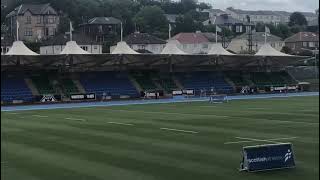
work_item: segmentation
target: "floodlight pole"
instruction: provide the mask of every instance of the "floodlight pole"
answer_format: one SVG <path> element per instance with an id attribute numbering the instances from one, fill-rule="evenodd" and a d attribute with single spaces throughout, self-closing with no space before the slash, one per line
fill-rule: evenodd
<path id="1" fill-rule="evenodd" d="M 122 40 L 120 40 L 122 43 L 123 37 L 123 25 L 121 21 L 120 27 L 121 25 L 121 30 L 120 35 L 121 35 L 120 39 Z"/>
<path id="2" fill-rule="evenodd" d="M 19 41 L 19 23 L 17 19 L 16 24 L 16 40 Z"/>

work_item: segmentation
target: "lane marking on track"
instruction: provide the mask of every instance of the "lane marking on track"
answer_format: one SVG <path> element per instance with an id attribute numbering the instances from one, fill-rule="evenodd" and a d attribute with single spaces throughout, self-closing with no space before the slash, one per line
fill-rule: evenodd
<path id="1" fill-rule="evenodd" d="M 265 142 L 278 143 L 282 143 L 277 141 L 282 140 L 289 140 L 298 138 L 296 137 L 291 137 L 281 138 L 265 139 L 260 139 L 250 138 L 240 137 L 236 137 L 234 138 L 241 139 L 243 140 L 241 141 L 226 142 L 223 144 L 236 144 L 240 143 L 253 142 L 257 141 L 258 142 Z"/>
<path id="2" fill-rule="evenodd" d="M 114 122 L 106 122 L 110 124 L 124 125 L 129 126 L 133 126 L 133 124 L 126 123 Z"/>
<path id="3" fill-rule="evenodd" d="M 64 118 L 68 120 L 81 121 L 87 121 L 85 119 L 75 118 Z"/>
<path id="4" fill-rule="evenodd" d="M 166 128 L 160 128 L 161 130 L 174 131 L 178 132 L 191 133 L 197 133 L 199 132 L 187 130 L 176 129 Z"/>
<path id="5" fill-rule="evenodd" d="M 50 116 L 37 115 L 33 115 L 31 116 L 42 118 L 46 118 Z"/>

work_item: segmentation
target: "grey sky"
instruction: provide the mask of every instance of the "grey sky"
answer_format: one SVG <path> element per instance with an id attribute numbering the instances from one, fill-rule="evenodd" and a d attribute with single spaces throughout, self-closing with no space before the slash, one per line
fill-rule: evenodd
<path id="1" fill-rule="evenodd" d="M 213 4 L 213 8 L 225 9 L 226 8 L 231 6 L 238 9 L 251 10 L 282 10 L 291 12 L 296 11 L 300 11 L 315 12 L 316 9 L 319 8 L 319 1 L 317 0 L 197 0 L 200 2 L 204 2 L 208 3 Z"/>

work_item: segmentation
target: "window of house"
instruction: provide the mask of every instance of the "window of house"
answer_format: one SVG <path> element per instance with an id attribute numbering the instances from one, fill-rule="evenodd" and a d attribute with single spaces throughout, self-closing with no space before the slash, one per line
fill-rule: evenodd
<path id="1" fill-rule="evenodd" d="M 208 44 L 204 44 L 203 43 L 202 48 L 207 49 L 208 48 Z"/>
<path id="2" fill-rule="evenodd" d="M 37 16 L 37 24 L 40 24 L 41 22 L 41 16 Z"/>
<path id="3" fill-rule="evenodd" d="M 98 48 L 97 45 L 95 45 L 92 47 L 96 50 Z"/>
<path id="4" fill-rule="evenodd" d="M 81 46 L 82 49 L 86 51 L 88 50 L 88 47 L 86 46 Z"/>
<path id="5" fill-rule="evenodd" d="M 31 16 L 26 16 L 26 24 L 31 24 Z"/>
<path id="6" fill-rule="evenodd" d="M 315 47 L 315 42 L 309 42 L 309 47 Z"/>
<path id="7" fill-rule="evenodd" d="M 308 43 L 307 42 L 303 42 L 303 47 L 307 47 Z"/>
<path id="8" fill-rule="evenodd" d="M 236 26 L 236 31 L 237 33 L 241 33 L 242 31 L 242 26 Z"/>
<path id="9" fill-rule="evenodd" d="M 49 28 L 49 36 L 54 36 L 55 32 L 54 28 Z"/>
<path id="10" fill-rule="evenodd" d="M 26 36 L 32 36 L 33 32 L 32 34 L 32 28 L 26 28 L 24 34 Z"/>
<path id="11" fill-rule="evenodd" d="M 48 22 L 49 24 L 53 24 L 54 22 L 54 17 L 50 17 L 52 16 L 48 17 Z"/>

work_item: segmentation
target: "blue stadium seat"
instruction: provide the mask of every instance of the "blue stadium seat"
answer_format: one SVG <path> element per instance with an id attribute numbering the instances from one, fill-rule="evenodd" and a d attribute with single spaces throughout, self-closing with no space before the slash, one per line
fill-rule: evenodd
<path id="1" fill-rule="evenodd" d="M 31 91 L 28 87 L 24 80 L 24 79 L 23 75 L 19 74 L 12 73 L 10 74 L 5 73 L 1 73 L 1 101 L 6 102 L 11 102 L 14 100 L 21 100 L 25 102 L 32 102 L 34 99 Z"/>
<path id="2" fill-rule="evenodd" d="M 198 93 L 199 93 L 201 89 L 209 91 L 212 87 L 219 93 L 224 93 L 228 94 L 233 93 L 233 89 L 232 86 L 227 83 L 224 79 L 224 77 L 222 73 L 216 72 L 194 72 L 190 73 L 178 73 L 177 76 L 184 87 L 186 89 L 193 89 Z"/>
<path id="3" fill-rule="evenodd" d="M 126 95 L 132 97 L 139 97 L 140 95 L 136 89 L 132 84 L 129 79 L 127 73 L 107 72 L 82 72 L 84 73 L 80 73 L 80 81 L 83 86 L 88 93 L 96 93 L 97 98 L 101 97 L 104 93 L 105 93 L 110 96 L 117 97 L 122 95 Z"/>

